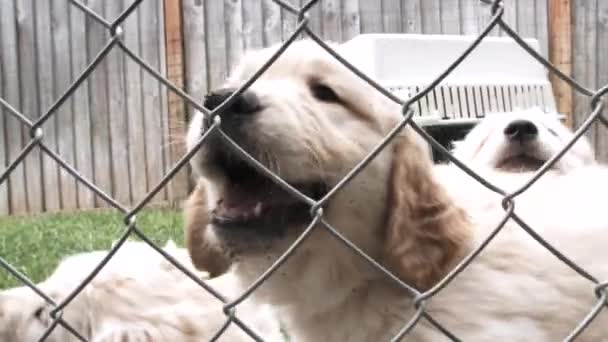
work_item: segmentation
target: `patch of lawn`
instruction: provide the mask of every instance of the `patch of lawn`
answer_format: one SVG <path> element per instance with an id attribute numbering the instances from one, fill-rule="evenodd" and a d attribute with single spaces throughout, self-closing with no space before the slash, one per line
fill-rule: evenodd
<path id="1" fill-rule="evenodd" d="M 18 217 L 0 217 L 0 257 L 15 267 L 35 282 L 43 280 L 49 276 L 63 257 L 76 253 L 95 250 L 106 250 L 110 248 L 112 243 L 120 237 L 126 228 L 121 215 L 115 211 L 104 211 L 52 214 Z M 168 239 L 172 239 L 179 245 L 183 245 L 183 234 L 182 215 L 181 211 L 169 210 L 150 209 L 141 211 L 137 216 L 137 226 L 148 237 L 157 244 L 164 245 Z M 0 289 L 22 285 L 7 271 L 0 266 Z"/>

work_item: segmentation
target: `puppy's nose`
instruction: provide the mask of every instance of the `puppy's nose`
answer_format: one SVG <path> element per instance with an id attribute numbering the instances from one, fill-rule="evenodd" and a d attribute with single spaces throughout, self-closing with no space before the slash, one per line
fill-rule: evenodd
<path id="1" fill-rule="evenodd" d="M 511 140 L 528 141 L 532 140 L 536 137 L 538 133 L 538 129 L 536 125 L 532 122 L 527 120 L 517 120 L 512 122 L 504 129 L 504 133 L 507 139 Z"/>
<path id="2" fill-rule="evenodd" d="M 242 116 L 252 114 L 260 110 L 262 106 L 258 97 L 252 90 L 247 90 L 236 97 L 232 103 L 220 113 L 221 117 L 224 118 L 231 116 Z M 205 107 L 211 110 L 216 108 L 233 94 L 237 90 L 233 88 L 224 88 L 212 92 L 205 97 L 204 104 Z"/>

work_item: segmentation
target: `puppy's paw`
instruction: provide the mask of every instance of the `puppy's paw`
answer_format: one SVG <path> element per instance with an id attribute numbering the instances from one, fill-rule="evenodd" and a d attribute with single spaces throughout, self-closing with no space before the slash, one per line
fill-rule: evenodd
<path id="1" fill-rule="evenodd" d="M 143 327 L 117 327 L 108 329 L 97 336 L 91 341 L 96 342 L 156 342 L 161 340 L 155 339 L 151 331 Z"/>

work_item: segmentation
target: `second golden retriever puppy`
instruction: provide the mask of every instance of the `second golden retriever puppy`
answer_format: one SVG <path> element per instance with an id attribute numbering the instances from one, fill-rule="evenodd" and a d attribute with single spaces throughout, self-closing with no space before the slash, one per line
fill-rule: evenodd
<path id="1" fill-rule="evenodd" d="M 561 123 L 556 115 L 544 113 L 538 106 L 524 110 L 490 114 L 471 130 L 463 140 L 455 143 L 454 155 L 461 161 L 473 165 L 490 167 L 506 171 L 519 172 L 536 170 L 557 153 L 574 137 L 573 133 Z M 596 163 L 593 150 L 587 139 L 583 136 L 569 149 L 567 153 L 554 164 L 553 169 L 560 172 L 567 172 L 576 168 Z"/>
<path id="2" fill-rule="evenodd" d="M 104 268 L 63 311 L 62 318 L 85 339 L 92 342 L 115 342 L 164 341 L 195 342 L 210 340 L 227 320 L 222 311 L 222 303 L 176 268 L 149 246 L 141 242 L 127 241 Z M 53 307 L 29 288 L 24 286 L 0 292 L 0 342 L 38 341 L 54 321 L 50 314 Z M 37 286 L 57 303 L 66 298 L 106 255 L 108 251 L 95 251 L 70 256 L 61 262 L 53 274 Z M 265 333 L 269 340 L 282 340 L 278 322 L 267 306 L 241 307 L 238 314 L 251 325 Z M 231 273 L 207 281 L 211 286 L 225 293 L 234 295 L 235 281 Z M 70 342 L 81 340 L 59 324 L 45 340 L 49 342 Z M 195 271 L 184 249 L 169 244 L 164 249 L 188 269 Z M 230 341 L 250 341 L 249 337 L 232 323 L 223 336 Z"/>
<path id="3" fill-rule="evenodd" d="M 305 196 L 294 196 L 242 159 L 217 131 L 211 134 L 191 161 L 200 184 L 190 201 L 201 205 L 188 206 L 187 236 L 196 238 L 188 245 L 194 261 L 199 267 L 213 267 L 217 273 L 228 267 L 245 290 L 308 229 L 315 214 L 321 218 L 290 256 L 252 295 L 256 299 L 273 305 L 295 341 L 387 341 L 398 333 L 416 313 L 413 296 L 335 237 L 323 223 L 330 225 L 355 245 L 402 280 L 424 292 L 439 282 L 494 229 L 505 215 L 500 198 L 452 167 L 443 175 L 436 174 L 431 159 L 416 133 L 408 125 L 352 179 L 333 194 L 320 210 L 310 213 L 314 203 L 332 189 L 396 127 L 402 118 L 400 107 L 383 97 L 313 42 L 300 40 L 289 47 L 252 86 L 219 115 L 218 123 L 224 132 L 253 157 Z M 435 321 L 463 341 L 554 341 L 564 339 L 596 304 L 595 284 L 573 271 L 528 235 L 515 222 L 509 221 L 491 244 L 455 279 L 422 305 Z M 608 192 L 605 168 L 584 168 L 564 176 L 552 173 L 515 200 L 517 213 L 548 240 L 600 280 L 608 279 L 608 223 L 604 216 L 603 196 Z M 207 98 L 205 105 L 215 109 L 276 52 L 275 47 L 247 54 L 226 83 Z M 424 317 L 408 335 L 408 341 L 446 341 L 451 340 Z M 607 318 L 602 315 L 581 334 L 580 341 L 598 341 L 608 339 Z M 191 150 L 211 123 L 199 114 L 192 120 L 187 141 Z M 519 182 L 530 173 L 502 173 L 496 176 Z"/>

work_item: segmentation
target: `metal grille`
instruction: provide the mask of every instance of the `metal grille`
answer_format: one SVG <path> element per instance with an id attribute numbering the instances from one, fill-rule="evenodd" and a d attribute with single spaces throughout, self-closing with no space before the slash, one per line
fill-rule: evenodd
<path id="1" fill-rule="evenodd" d="M 62 312 L 101 270 L 130 236 L 138 236 L 201 286 L 201 291 L 207 291 L 224 304 L 225 323 L 215 336 L 220 337 L 230 324 L 235 324 L 255 340 L 263 340 L 236 313 L 237 306 L 246 299 L 282 265 L 314 229 L 324 229 L 378 269 L 412 295 L 416 312 L 393 339 L 398 340 L 406 336 L 419 321 L 426 320 L 451 340 L 459 340 L 456 336 L 437 321 L 425 310 L 425 302 L 446 287 L 492 240 L 500 231 L 508 219 L 513 219 L 534 239 L 589 282 L 594 284 L 597 301 L 588 314 L 571 332 L 565 340 L 573 340 L 590 324 L 607 303 L 608 295 L 606 289 L 608 282 L 597 279 L 552 246 L 514 213 L 515 199 L 539 179 L 589 128 L 597 120 L 608 126 L 608 121 L 602 114 L 604 106 L 601 98 L 608 90 L 608 85 L 596 90 L 586 88 L 560 71 L 525 43 L 519 35 L 503 21 L 504 5 L 502 0 L 483 0 L 492 16 L 486 27 L 462 54 L 427 86 L 405 101 L 401 99 L 369 78 L 342 58 L 309 28 L 308 12 L 314 6 L 319 6 L 320 0 L 312 0 L 297 8 L 281 0 L 273 0 L 290 15 L 297 18 L 297 26 L 280 48 L 264 66 L 223 103 L 212 111 L 208 110 L 186 93 L 175 86 L 123 44 L 124 31 L 120 28 L 125 19 L 132 14 L 143 0 L 136 0 L 115 19 L 110 22 L 76 0 L 71 0 L 72 4 L 105 27 L 111 36 L 105 45 L 80 75 L 46 111 L 34 122 L 0 98 L 0 103 L 7 114 L 13 116 L 29 129 L 29 141 L 18 155 L 0 175 L 0 187 L 11 173 L 33 149 L 39 149 L 54 160 L 80 182 L 110 205 L 124 214 L 125 229 L 119 240 L 97 267 L 62 302 L 55 302 L 46 294 L 4 259 L 0 257 L 0 265 L 55 308 L 50 313 L 54 321 L 39 340 L 44 341 L 59 324 L 83 341 L 87 340 L 62 318 Z M 339 189 L 343 187 L 369 163 L 407 124 L 456 165 L 489 189 L 503 196 L 504 217 L 482 244 L 469 255 L 436 285 L 427 291 L 421 292 L 397 278 L 343 236 L 324 219 L 323 209 Z M 382 140 L 380 144 L 320 200 L 314 200 L 299 192 L 262 165 L 244 151 L 221 130 L 219 114 L 228 107 L 243 92 L 301 35 L 308 36 L 360 78 L 368 82 L 386 97 L 401 105 L 403 117 L 400 123 Z M 588 97 L 592 110 L 583 124 L 575 131 L 575 136 L 562 150 L 543 165 L 528 182 L 514 192 L 508 193 L 495 186 L 475 173 L 466 165 L 457 160 L 413 120 L 415 108 L 419 105 L 419 101 L 436 88 L 478 45 L 497 25 L 533 57 L 579 93 Z M 296 197 L 310 205 L 312 218 L 307 228 L 282 256 L 237 298 L 229 299 L 190 272 L 150 240 L 138 227 L 136 215 L 188 162 L 201 146 L 206 143 L 212 132 L 220 137 L 247 162 Z M 160 82 L 177 94 L 186 102 L 202 112 L 213 122 L 197 143 L 196 147 L 183 156 L 135 208 L 129 208 L 116 201 L 45 145 L 44 124 L 88 77 L 112 49 L 120 49 Z"/>

